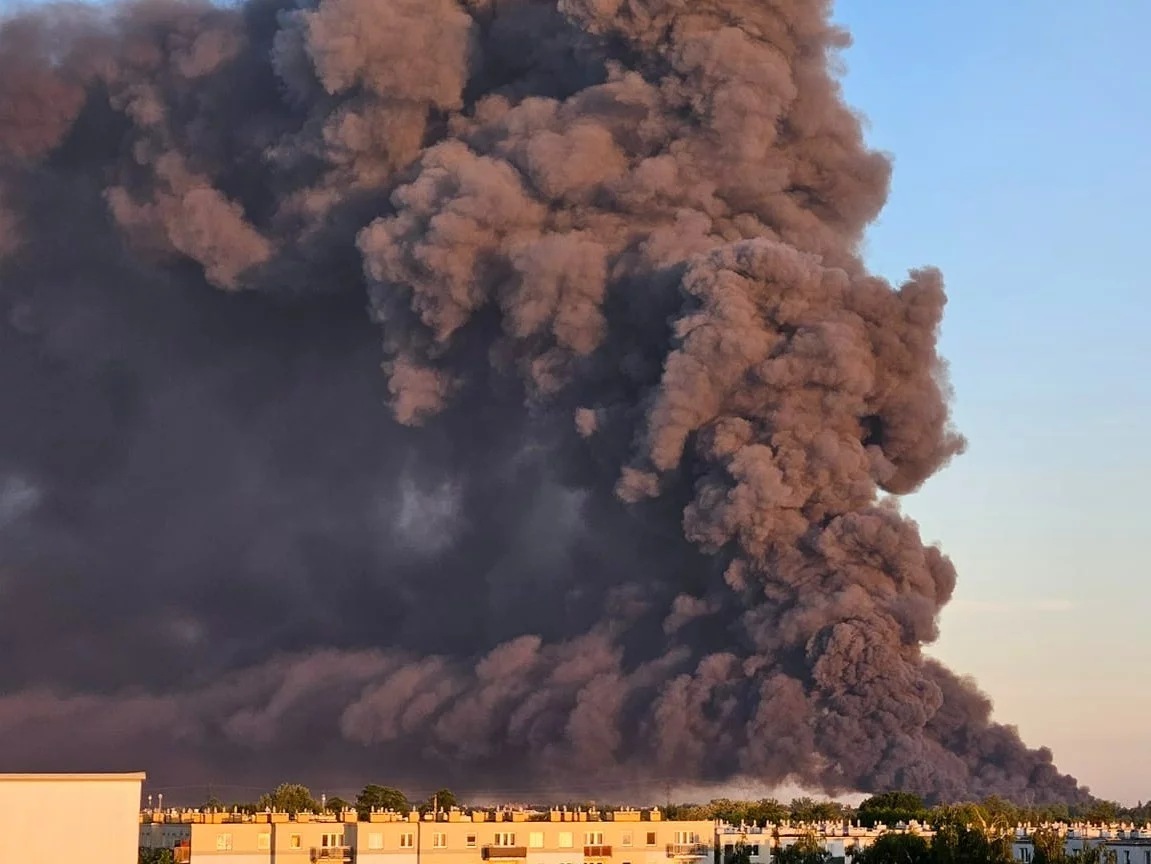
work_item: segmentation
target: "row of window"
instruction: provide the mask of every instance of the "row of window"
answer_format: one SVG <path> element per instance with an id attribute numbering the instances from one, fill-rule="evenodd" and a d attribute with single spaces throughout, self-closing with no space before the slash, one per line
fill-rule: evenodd
<path id="1" fill-rule="evenodd" d="M 1033 859 L 1031 848 L 1024 846 L 1018 848 L 1019 856 L 1018 860 L 1026 864 L 1030 864 Z M 1123 859 L 1117 864 L 1135 864 L 1132 860 L 1130 850 L 1122 850 L 1124 854 Z M 1151 864 L 1151 850 L 1143 850 L 1144 864 Z"/>
<path id="2" fill-rule="evenodd" d="M 233 835 L 227 832 L 216 834 L 216 851 L 233 851 Z M 338 848 L 343 846 L 343 834 L 322 834 L 321 839 L 321 846 L 325 848 Z M 271 833 L 266 833 L 257 834 L 257 849 L 262 850 L 270 850 Z M 288 844 L 290 849 L 302 849 L 302 836 L 298 834 L 290 834 Z"/>
<path id="3" fill-rule="evenodd" d="M 512 832 L 495 832 L 492 844 L 497 847 L 516 847 L 516 834 Z M 216 842 L 216 851 L 233 851 L 232 833 L 217 833 Z M 589 831 L 584 833 L 584 846 L 604 846 L 604 835 L 602 831 Z M 699 834 L 691 832 L 676 831 L 674 843 L 683 845 L 699 843 Z M 321 845 L 326 848 L 343 847 L 343 834 L 322 834 Z M 528 848 L 544 849 L 544 832 L 528 832 Z M 574 832 L 558 832 L 558 848 L 569 849 L 574 847 Z M 371 832 L 368 836 L 368 849 L 379 850 L 384 848 L 383 833 Z M 399 834 L 399 849 L 410 849 L 415 847 L 415 834 L 410 832 Z M 432 847 L 439 849 L 447 848 L 447 833 L 434 832 L 432 836 Z M 270 849 L 270 833 L 260 833 L 257 838 L 258 850 Z M 298 833 L 289 836 L 289 848 L 302 849 L 302 837 Z M 621 837 L 621 846 L 628 847 L 633 846 L 633 833 L 625 830 Z M 477 834 L 466 834 L 465 843 L 466 848 L 475 848 L 477 844 Z M 656 846 L 657 832 L 646 832 L 646 846 Z"/>

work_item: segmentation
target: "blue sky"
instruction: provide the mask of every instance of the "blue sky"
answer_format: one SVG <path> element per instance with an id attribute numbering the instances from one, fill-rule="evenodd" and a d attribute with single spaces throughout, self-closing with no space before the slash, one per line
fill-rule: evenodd
<path id="1" fill-rule="evenodd" d="M 1151 254 L 1151 65 L 1145 39 L 1151 28 L 1151 4 L 1145 0 L 1008 0 L 837 1 L 836 17 L 853 32 L 854 46 L 844 53 L 846 97 L 868 119 L 869 141 L 895 157 L 890 203 L 868 236 L 867 257 L 875 271 L 897 280 L 911 267 L 931 263 L 944 269 L 950 298 L 941 347 L 950 363 L 956 421 L 970 441 L 968 452 L 904 503 L 929 540 L 940 542 L 961 572 L 956 599 L 943 615 L 943 637 L 931 651 L 959 671 L 973 674 L 995 701 L 998 719 L 1018 725 L 1028 743 L 1052 746 L 1060 767 L 1075 774 L 1100 795 L 1128 801 L 1151 798 L 1151 627 L 1151 459 L 1146 438 L 1151 419 L 1151 297 L 1146 260 Z"/>

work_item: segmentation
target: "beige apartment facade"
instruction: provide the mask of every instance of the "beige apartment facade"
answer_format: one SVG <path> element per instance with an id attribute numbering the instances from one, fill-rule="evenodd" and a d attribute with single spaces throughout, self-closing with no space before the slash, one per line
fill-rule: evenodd
<path id="1" fill-rule="evenodd" d="M 141 815 L 140 846 L 174 848 L 177 864 L 200 864 L 209 860 L 234 864 L 282 864 L 286 862 L 362 861 L 368 864 L 620 864 L 713 864 L 715 825 L 709 821 L 664 821 L 659 811 L 630 810 L 604 814 L 555 810 L 542 814 L 523 811 L 474 811 L 466 814 L 456 810 L 435 817 L 377 811 L 361 822 L 355 812 L 320 817 L 304 814 L 292 817 L 282 813 L 242 814 L 180 812 L 146 813 Z"/>
<path id="2" fill-rule="evenodd" d="M 61 813 L 68 814 L 71 836 L 84 839 L 78 853 L 86 860 L 108 864 L 135 864 L 138 858 L 137 817 L 145 773 L 124 774 L 0 774 L 0 862 L 18 862 L 22 864 L 57 864 L 61 859 L 59 836 Z"/>
<path id="3" fill-rule="evenodd" d="M 340 817 L 317 818 L 305 813 L 293 818 L 284 813 L 265 813 L 250 815 L 185 811 L 166 811 L 162 813 L 146 812 L 140 815 L 139 848 L 172 848 L 177 864 L 210 861 L 232 864 L 271 864 L 277 862 L 349 861 L 354 859 L 354 812 Z"/>

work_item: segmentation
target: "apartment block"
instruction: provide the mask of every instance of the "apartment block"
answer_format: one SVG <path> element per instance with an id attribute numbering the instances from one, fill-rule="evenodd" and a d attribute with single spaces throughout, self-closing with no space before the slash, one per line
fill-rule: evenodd
<path id="1" fill-rule="evenodd" d="M 173 849 L 177 864 L 226 861 L 230 864 L 282 864 L 286 862 L 364 862 L 368 864 L 631 864 L 714 864 L 715 825 L 709 821 L 665 821 L 659 811 L 624 810 L 602 815 L 596 812 L 555 810 L 543 813 L 514 810 L 451 812 L 421 818 L 418 813 L 373 812 L 363 821 L 352 811 L 319 817 L 308 814 L 263 813 L 254 815 L 185 811 L 145 812 L 141 814 L 140 847 Z"/>
<path id="2" fill-rule="evenodd" d="M 1065 851 L 1070 855 L 1080 854 L 1086 847 L 1101 847 L 1104 853 L 1105 860 L 1111 860 L 1116 864 L 1151 864 L 1151 826 L 1138 826 L 1130 824 L 1094 825 L 1077 823 L 1042 826 L 1050 830 L 1054 830 L 1062 837 Z M 1034 858 L 1034 845 L 1032 837 L 1035 826 L 1017 826 L 1013 843 L 1013 858 L 1021 864 L 1031 864 Z"/>

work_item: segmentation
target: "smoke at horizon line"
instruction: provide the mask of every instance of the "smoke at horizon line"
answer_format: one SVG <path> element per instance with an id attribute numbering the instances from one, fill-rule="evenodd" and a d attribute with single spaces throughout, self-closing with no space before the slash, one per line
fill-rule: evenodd
<path id="1" fill-rule="evenodd" d="M 476 776 L 507 784 L 638 783 L 655 776 L 710 786 L 740 775 L 834 791 L 904 788 L 938 800 L 993 793 L 1038 802 L 1082 799 L 1087 791 L 992 716 L 988 697 L 923 652 L 955 587 L 954 567 L 897 505 L 965 447 L 949 419 L 947 371 L 935 348 L 945 300 L 941 273 L 923 267 L 895 287 L 865 270 L 859 241 L 886 201 L 890 162 L 867 148 L 830 65 L 847 41 L 824 0 L 258 0 L 221 7 L 197 0 L 142 0 L 105 6 L 49 5 L 0 18 L 0 655 L 0 764 L 33 771 L 146 762 L 157 783 L 214 778 L 268 783 L 288 774 L 337 781 L 386 769 L 396 783 L 434 776 L 463 789 Z"/>

